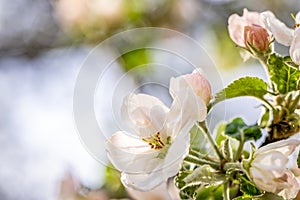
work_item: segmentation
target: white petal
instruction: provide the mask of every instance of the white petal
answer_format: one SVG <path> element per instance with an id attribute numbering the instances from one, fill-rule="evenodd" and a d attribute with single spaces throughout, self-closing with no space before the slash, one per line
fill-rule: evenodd
<path id="1" fill-rule="evenodd" d="M 161 183 L 167 181 L 167 179 L 176 175 L 180 169 L 184 159 L 188 153 L 190 141 L 190 135 L 188 131 L 186 134 L 180 134 L 171 145 L 164 160 L 162 165 L 158 164 L 155 169 L 151 172 L 146 174 L 146 173 L 137 174 L 135 173 L 122 173 L 122 182 L 128 187 L 139 190 L 146 191 L 153 189 Z"/>
<path id="2" fill-rule="evenodd" d="M 130 196 L 134 198 L 132 199 L 135 199 L 140 200 L 138 199 L 147 200 L 174 200 L 174 197 L 173 199 L 171 198 L 167 187 L 167 183 L 165 182 L 164 182 L 157 187 L 150 191 L 145 192 L 137 190 L 132 189 L 127 187 L 126 189 Z M 179 199 L 178 197 L 177 199 Z M 178 194 L 178 191 L 177 192 Z"/>
<path id="3" fill-rule="evenodd" d="M 175 140 L 170 147 L 164 160 L 163 167 L 164 176 L 167 177 L 171 177 L 176 175 L 180 169 L 182 165 L 184 159 L 188 154 L 190 143 L 190 136 L 189 132 L 185 132 L 187 133 L 182 133 L 177 136 Z"/>
<path id="4" fill-rule="evenodd" d="M 295 32 L 295 34 L 293 40 L 291 44 L 290 51 L 290 55 L 293 61 L 298 65 L 300 65 L 300 29 L 298 28 Z"/>
<path id="5" fill-rule="evenodd" d="M 143 191 L 149 191 L 160 185 L 162 183 L 168 178 L 164 177 L 162 171 L 157 171 L 147 174 L 132 174 L 122 173 L 121 180 L 123 184 L 127 187 L 134 188 L 132 189 Z"/>
<path id="6" fill-rule="evenodd" d="M 300 140 L 292 139 L 285 139 L 287 140 L 283 140 L 269 144 L 258 149 L 255 153 L 255 155 L 263 154 L 268 153 L 275 151 L 281 152 L 283 155 L 287 156 L 287 157 L 291 155 L 300 144 Z"/>
<path id="7" fill-rule="evenodd" d="M 198 96 L 190 89 L 188 88 L 177 93 L 178 96 L 175 98 L 171 107 L 169 115 L 165 125 L 168 129 L 167 131 L 167 135 L 171 136 L 173 138 L 177 136 L 178 134 L 183 133 L 189 132 L 196 122 L 205 120 L 205 119 L 207 115 L 207 108 L 204 101 Z"/>
<path id="8" fill-rule="evenodd" d="M 278 177 L 282 176 L 285 170 L 289 160 L 284 154 L 278 151 L 274 151 L 272 152 L 261 154 L 257 154 L 254 156 L 254 160 L 252 162 L 251 167 L 254 167 L 259 169 L 263 169 L 277 176 Z"/>
<path id="9" fill-rule="evenodd" d="M 170 93 L 174 100 L 174 106 L 176 103 L 178 107 L 176 112 L 182 113 L 184 118 L 191 117 L 193 116 L 197 118 L 194 120 L 203 121 L 206 117 L 206 112 L 207 110 L 206 105 L 203 99 L 196 93 L 185 79 L 181 77 L 176 77 L 178 78 L 171 78 L 170 81 Z"/>
<path id="10" fill-rule="evenodd" d="M 300 12 L 298 12 L 295 17 L 296 19 L 296 23 L 300 23 Z"/>
<path id="11" fill-rule="evenodd" d="M 291 43 L 293 38 L 294 32 L 294 30 L 289 28 L 282 22 L 278 19 L 276 17 L 271 11 L 266 11 L 262 13 L 261 14 L 261 15 L 266 27 L 273 35 L 276 41 L 286 46 L 290 46 Z"/>
<path id="12" fill-rule="evenodd" d="M 142 137 L 146 137 L 155 133 L 162 128 L 166 118 L 166 115 L 170 109 L 162 103 L 158 98 L 149 95 L 143 94 L 129 94 L 124 100 L 121 112 L 122 117 L 127 124 L 129 124 L 134 133 Z"/>
<path id="13" fill-rule="evenodd" d="M 106 148 L 108 156 L 115 167 L 119 170 L 123 172 L 130 173 L 148 173 L 158 167 L 159 163 L 162 163 L 162 159 L 158 158 L 157 159 L 158 151 L 150 148 L 147 143 L 139 139 L 130 137 L 124 132 L 117 132 L 109 138 L 106 144 Z"/>

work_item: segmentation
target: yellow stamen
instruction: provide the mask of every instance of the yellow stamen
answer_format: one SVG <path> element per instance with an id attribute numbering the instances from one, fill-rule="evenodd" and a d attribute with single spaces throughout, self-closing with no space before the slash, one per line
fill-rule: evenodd
<path id="1" fill-rule="evenodd" d="M 148 143 L 152 150 L 153 149 L 157 149 L 155 150 L 161 149 L 165 146 L 164 142 L 161 140 L 160 133 L 158 132 L 154 134 L 154 135 L 147 138 L 142 138 L 142 140 Z"/>

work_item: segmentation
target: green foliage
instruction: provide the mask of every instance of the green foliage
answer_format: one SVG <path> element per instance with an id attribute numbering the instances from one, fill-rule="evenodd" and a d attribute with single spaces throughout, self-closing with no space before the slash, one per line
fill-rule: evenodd
<path id="1" fill-rule="evenodd" d="M 128 71 L 136 67 L 150 63 L 151 57 L 151 55 L 149 51 L 146 50 L 148 49 L 136 49 L 138 50 L 131 51 L 127 53 L 122 55 L 121 58 L 122 58 L 122 62 L 121 63 L 125 70 Z"/>
<path id="2" fill-rule="evenodd" d="M 225 135 L 226 135 L 239 141 L 241 141 L 243 138 L 243 141 L 254 140 L 258 140 L 262 135 L 261 131 L 258 125 L 257 124 L 249 126 L 240 118 L 235 118 L 229 123 L 227 125 L 225 129 Z"/>
<path id="3" fill-rule="evenodd" d="M 287 57 L 283 58 L 274 53 L 274 54 L 270 55 L 268 62 L 268 66 L 270 74 L 270 78 L 272 82 L 276 85 L 276 89 L 279 93 L 284 94 L 285 94 L 291 91 L 299 90 L 300 88 L 299 82 L 300 78 L 300 70 L 293 66 L 289 64 L 290 62 L 290 57 Z"/>
<path id="4" fill-rule="evenodd" d="M 116 169 L 115 170 L 111 164 L 107 166 L 105 170 L 105 179 L 104 183 L 103 188 L 107 193 L 109 197 L 114 198 L 122 198 L 127 197 L 127 193 L 125 189 L 120 180 L 121 175 L 120 174 Z"/>
<path id="5" fill-rule="evenodd" d="M 249 197 L 261 196 L 263 194 L 262 191 L 261 191 L 256 187 L 254 183 L 253 183 L 248 179 L 246 175 L 243 175 L 240 179 L 240 190 L 243 192 L 244 196 Z"/>
<path id="6" fill-rule="evenodd" d="M 244 77 L 234 81 L 224 89 L 217 93 L 214 99 L 211 101 L 210 106 L 212 106 L 224 100 L 237 97 L 244 96 L 252 96 L 263 100 L 263 96 L 267 93 L 267 83 L 263 81 L 263 80 L 256 77 Z"/>
<path id="7" fill-rule="evenodd" d="M 199 190 L 197 192 L 196 200 L 223 200 L 222 193 L 223 187 L 220 185 L 221 186 L 204 187 L 199 188 Z"/>

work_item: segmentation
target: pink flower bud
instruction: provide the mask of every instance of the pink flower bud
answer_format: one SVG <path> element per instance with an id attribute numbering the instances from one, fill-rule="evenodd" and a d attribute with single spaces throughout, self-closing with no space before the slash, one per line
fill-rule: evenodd
<path id="1" fill-rule="evenodd" d="M 187 82 L 192 88 L 195 93 L 203 99 L 206 104 L 208 104 L 210 100 L 211 96 L 211 88 L 210 84 L 204 75 L 198 70 L 194 70 L 192 74 L 188 74 L 183 76 Z"/>
<path id="2" fill-rule="evenodd" d="M 270 38 L 268 33 L 266 29 L 258 25 L 253 25 L 251 26 L 245 26 L 244 29 L 244 39 L 245 47 L 251 50 L 252 49 L 253 49 L 259 52 L 264 52 L 268 50 L 270 41 L 269 38 Z"/>
<path id="3" fill-rule="evenodd" d="M 238 46 L 246 48 L 250 50 L 254 50 L 260 52 L 265 52 L 269 47 L 270 41 L 270 37 L 269 33 L 266 28 L 261 15 L 257 12 L 250 12 L 246 9 L 245 8 L 242 16 L 240 16 L 236 14 L 231 15 L 228 20 L 228 28 L 229 34 L 231 38 Z M 251 52 L 254 53 L 258 53 L 256 52 Z"/>

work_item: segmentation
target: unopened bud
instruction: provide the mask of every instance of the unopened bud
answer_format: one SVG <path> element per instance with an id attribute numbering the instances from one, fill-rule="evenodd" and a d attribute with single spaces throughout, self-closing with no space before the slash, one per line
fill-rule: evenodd
<path id="1" fill-rule="evenodd" d="M 245 26 L 244 29 L 244 40 L 246 48 L 250 50 L 254 50 L 260 53 L 262 53 L 266 52 L 269 48 L 270 40 L 270 36 L 265 28 L 262 27 L 258 25 L 254 25 L 250 26 Z"/>

